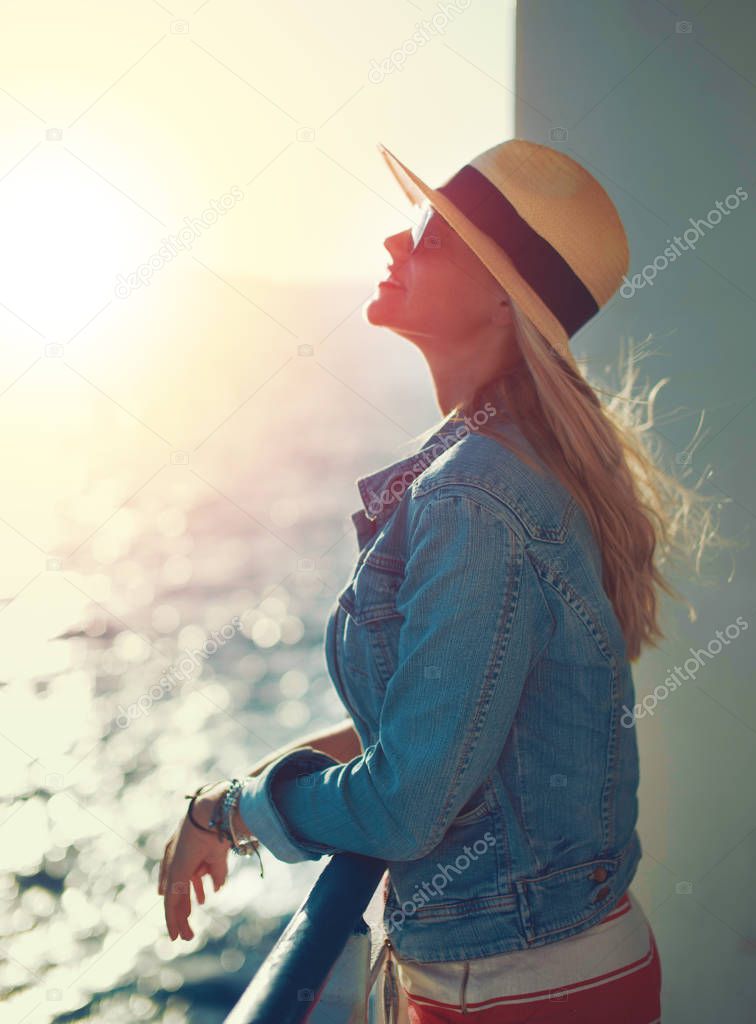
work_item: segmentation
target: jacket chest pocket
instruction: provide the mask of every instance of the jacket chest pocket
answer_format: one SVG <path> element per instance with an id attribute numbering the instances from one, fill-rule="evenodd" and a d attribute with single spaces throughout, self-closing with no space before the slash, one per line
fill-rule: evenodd
<path id="1" fill-rule="evenodd" d="M 401 560 L 392 556 L 371 552 L 360 565 L 352 581 L 338 596 L 338 601 L 345 612 L 343 661 L 348 674 L 365 677 L 383 690 L 396 668 L 399 632 L 403 617 L 396 607 L 396 596 L 404 577 L 404 566 Z"/>

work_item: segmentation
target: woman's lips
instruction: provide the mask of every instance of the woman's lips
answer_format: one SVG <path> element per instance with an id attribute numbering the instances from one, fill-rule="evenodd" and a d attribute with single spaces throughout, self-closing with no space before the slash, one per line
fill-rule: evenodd
<path id="1" fill-rule="evenodd" d="M 389 275 L 389 277 L 379 282 L 379 287 L 383 286 L 384 287 L 396 288 L 404 291 L 404 286 L 396 279 Z"/>

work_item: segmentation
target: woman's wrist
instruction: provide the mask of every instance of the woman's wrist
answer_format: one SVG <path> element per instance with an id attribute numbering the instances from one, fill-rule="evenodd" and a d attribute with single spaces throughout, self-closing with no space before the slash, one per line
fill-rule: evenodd
<path id="1" fill-rule="evenodd" d="M 239 839 L 250 839 L 253 835 L 247 826 L 241 814 L 238 802 L 232 812 L 231 819 L 232 833 Z"/>
<path id="2" fill-rule="evenodd" d="M 222 820 L 223 810 L 223 802 L 229 788 L 230 782 L 226 780 L 217 784 L 198 797 L 195 804 L 194 814 L 200 824 L 207 828 L 215 829 Z M 248 839 L 253 836 L 241 814 L 238 801 L 232 809 L 230 817 L 231 830 L 237 839 Z M 231 847 L 232 843 L 228 838 L 222 837 L 219 832 L 219 838 Z"/>
<path id="3" fill-rule="evenodd" d="M 230 842 L 217 831 L 217 826 L 220 820 L 223 800 L 228 789 L 229 782 L 222 781 L 198 796 L 194 805 L 194 817 L 200 825 L 207 829 L 215 831 L 221 841 L 230 846 Z"/>
<path id="4" fill-rule="evenodd" d="M 239 807 L 246 777 L 240 779 L 225 780 L 202 787 L 192 796 L 187 815 L 188 819 L 194 827 L 208 834 L 214 833 L 220 842 L 238 856 L 245 856 L 255 854 L 260 862 L 260 875 L 264 876 L 264 868 L 259 850 L 260 842 L 248 828 Z"/>

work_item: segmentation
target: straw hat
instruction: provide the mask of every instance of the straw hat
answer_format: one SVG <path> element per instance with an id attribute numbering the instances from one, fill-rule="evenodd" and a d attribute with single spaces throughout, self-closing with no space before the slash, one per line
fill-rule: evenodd
<path id="1" fill-rule="evenodd" d="M 486 150 L 456 172 L 439 189 L 431 189 L 379 142 L 378 148 L 410 202 L 420 206 L 425 198 L 472 250 L 570 366 L 579 372 L 569 346 L 569 339 L 604 306 L 621 285 L 629 265 L 629 249 L 621 218 L 606 191 L 586 169 L 565 154 L 544 145 L 514 138 Z"/>

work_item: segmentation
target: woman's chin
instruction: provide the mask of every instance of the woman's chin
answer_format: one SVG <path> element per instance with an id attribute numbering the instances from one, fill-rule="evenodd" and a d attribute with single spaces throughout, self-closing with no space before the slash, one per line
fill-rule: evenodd
<path id="1" fill-rule="evenodd" d="M 393 288 L 383 288 L 379 286 L 363 307 L 363 314 L 368 323 L 377 326 L 392 326 L 396 321 L 397 300 L 403 298 L 404 290 Z"/>

